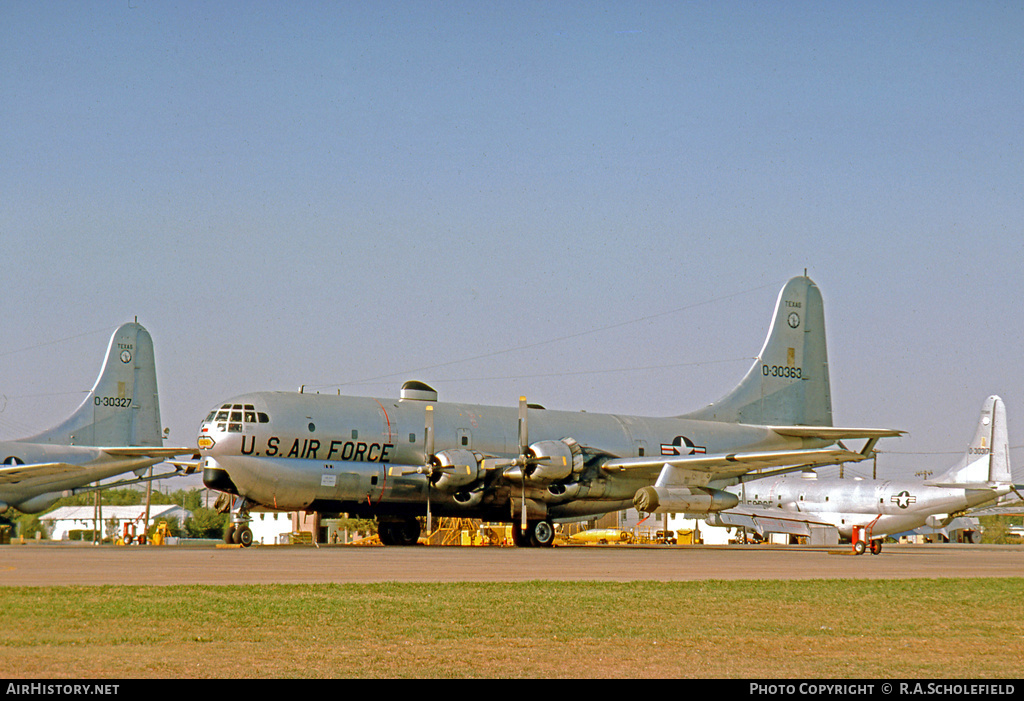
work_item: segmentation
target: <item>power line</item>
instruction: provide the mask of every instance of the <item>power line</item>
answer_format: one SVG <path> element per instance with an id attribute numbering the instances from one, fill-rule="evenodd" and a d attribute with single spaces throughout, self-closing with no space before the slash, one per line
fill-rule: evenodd
<path id="1" fill-rule="evenodd" d="M 114 326 L 110 326 L 99 329 L 86 332 L 72 336 L 45 342 L 30 346 L 10 350 L 0 353 L 0 357 L 4 357 L 25 351 L 32 350 L 69 341 L 104 332 L 108 332 L 118 327 Z"/>
<path id="2" fill-rule="evenodd" d="M 775 286 L 775 281 L 760 286 L 680 307 L 666 311 L 546 340 L 436 364 L 390 373 L 373 377 L 332 384 L 314 385 L 306 385 L 307 388 L 317 389 L 365 384 L 398 376 L 407 376 L 416 373 L 517 352 L 604 332 L 634 324 L 640 323 L 724 301 Z M 521 379 L 517 377 L 508 379 Z"/>

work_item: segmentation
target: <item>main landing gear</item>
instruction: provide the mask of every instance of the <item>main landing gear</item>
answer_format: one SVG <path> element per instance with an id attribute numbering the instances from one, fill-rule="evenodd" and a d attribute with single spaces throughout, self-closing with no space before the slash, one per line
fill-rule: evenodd
<path id="1" fill-rule="evenodd" d="M 411 546 L 417 544 L 421 531 L 421 525 L 417 518 L 396 520 L 378 520 L 378 536 L 382 544 L 389 545 Z"/>
<path id="2" fill-rule="evenodd" d="M 542 520 L 538 521 L 529 521 L 525 533 L 518 522 L 512 524 L 512 535 L 514 544 L 519 547 L 552 547 L 555 533 L 554 526 L 550 520 Z"/>

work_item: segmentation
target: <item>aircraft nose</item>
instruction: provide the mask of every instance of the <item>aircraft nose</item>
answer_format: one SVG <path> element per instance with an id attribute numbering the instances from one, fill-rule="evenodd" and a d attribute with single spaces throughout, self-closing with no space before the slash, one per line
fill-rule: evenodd
<path id="1" fill-rule="evenodd" d="M 237 488 L 231 479 L 227 471 L 222 468 L 214 458 L 206 457 L 202 459 L 203 475 L 203 480 L 204 484 L 207 488 L 232 494 L 238 494 Z"/>

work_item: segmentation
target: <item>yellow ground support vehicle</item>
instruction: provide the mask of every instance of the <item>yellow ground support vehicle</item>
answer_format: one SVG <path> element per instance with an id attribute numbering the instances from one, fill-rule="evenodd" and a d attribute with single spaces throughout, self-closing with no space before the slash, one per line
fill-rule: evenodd
<path id="1" fill-rule="evenodd" d="M 164 545 L 168 536 L 170 536 L 170 530 L 166 521 L 161 521 L 158 526 L 151 540 L 153 545 Z"/>

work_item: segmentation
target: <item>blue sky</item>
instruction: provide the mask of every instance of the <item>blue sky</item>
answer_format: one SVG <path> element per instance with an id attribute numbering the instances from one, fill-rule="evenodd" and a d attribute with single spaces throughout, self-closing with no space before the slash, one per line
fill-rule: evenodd
<path id="1" fill-rule="evenodd" d="M 14 438 L 60 420 L 93 383 L 112 328 L 137 316 L 156 342 L 163 415 L 173 443 L 192 445 L 200 417 L 221 400 L 249 390 L 316 386 L 326 391 L 391 397 L 412 376 L 437 386 L 443 399 L 512 406 L 521 393 L 552 408 L 663 416 L 690 411 L 725 394 L 745 372 L 760 347 L 779 288 L 806 268 L 825 294 L 835 423 L 899 427 L 910 432 L 879 459 L 880 470 L 940 469 L 965 447 L 985 396 L 998 393 L 1007 401 L 1012 445 L 1024 445 L 1024 313 L 1024 4 L 1017 2 L 498 2 L 14 2 L 0 5 L 0 259 L 5 267 L 0 438 Z"/>

